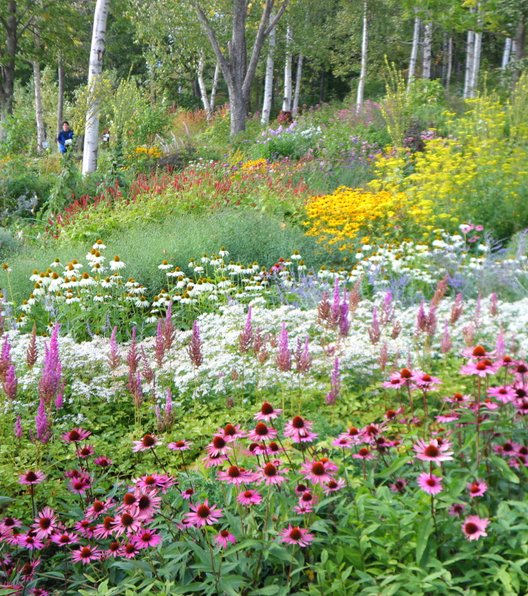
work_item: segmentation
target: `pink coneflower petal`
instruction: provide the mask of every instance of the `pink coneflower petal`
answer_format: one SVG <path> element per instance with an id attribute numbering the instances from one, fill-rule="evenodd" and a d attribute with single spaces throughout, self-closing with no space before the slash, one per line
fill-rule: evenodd
<path id="1" fill-rule="evenodd" d="M 134 444 L 133 452 L 137 452 L 149 450 L 161 444 L 159 440 L 155 435 L 149 434 L 145 434 L 141 440 L 133 442 Z"/>
<path id="2" fill-rule="evenodd" d="M 114 532 L 117 537 L 124 533 L 131 534 L 135 534 L 141 529 L 142 525 L 139 517 L 131 512 L 126 512 L 116 516 L 113 523 Z"/>
<path id="3" fill-rule="evenodd" d="M 108 467 L 112 465 L 113 461 L 109 458 L 105 456 L 100 456 L 94 459 L 94 464 L 101 467 Z"/>
<path id="4" fill-rule="evenodd" d="M 31 471 L 29 470 L 20 475 L 19 476 L 19 483 L 23 485 L 37 485 L 41 483 L 46 479 L 46 475 L 40 471 Z"/>
<path id="5" fill-rule="evenodd" d="M 184 490 L 181 493 L 182 498 L 186 500 L 190 500 L 194 494 L 194 492 L 195 492 L 193 488 L 188 488 Z"/>
<path id="6" fill-rule="evenodd" d="M 401 493 L 405 492 L 408 483 L 407 480 L 406 480 L 402 478 L 398 478 L 389 487 L 391 491 L 397 493 Z"/>
<path id="7" fill-rule="evenodd" d="M 225 549 L 230 544 L 236 544 L 236 537 L 227 530 L 223 529 L 214 538 L 215 542 L 221 547 Z"/>
<path id="8" fill-rule="evenodd" d="M 210 457 L 214 457 L 227 454 L 228 442 L 224 436 L 220 435 L 215 435 L 212 440 L 210 444 L 206 448 L 206 449 Z"/>
<path id="9" fill-rule="evenodd" d="M 281 538 L 281 542 L 293 545 L 297 545 L 303 548 L 308 546 L 312 543 L 314 538 L 313 534 L 309 533 L 308 529 L 289 525 L 288 527 L 282 530 L 279 534 Z"/>
<path id="10" fill-rule="evenodd" d="M 187 513 L 184 517 L 186 523 L 195 527 L 200 528 L 206 525 L 214 525 L 223 515 L 222 510 L 213 505 L 209 505 L 208 500 L 206 500 L 202 503 L 192 504 L 190 506 L 191 512 Z"/>
<path id="11" fill-rule="evenodd" d="M 448 511 L 449 515 L 453 516 L 454 517 L 461 517 L 466 507 L 465 504 L 461 503 L 454 503 L 450 508 Z"/>
<path id="12" fill-rule="evenodd" d="M 476 362 L 470 361 L 465 365 L 462 366 L 460 370 L 460 374 L 467 375 L 471 375 L 478 376 L 482 378 L 486 377 L 486 376 L 495 374 L 500 368 L 500 364 L 494 363 L 490 360 L 485 358 L 480 360 Z"/>
<path id="13" fill-rule="evenodd" d="M 121 546 L 121 548 L 119 552 L 120 556 L 130 559 L 135 558 L 136 555 L 139 554 L 140 550 L 138 546 L 135 542 L 127 542 Z"/>
<path id="14" fill-rule="evenodd" d="M 337 479 L 332 479 L 325 483 L 323 487 L 323 492 L 327 495 L 331 494 L 340 490 L 344 488 L 346 484 L 345 480 L 341 478 Z"/>
<path id="15" fill-rule="evenodd" d="M 75 428 L 67 432 L 62 435 L 62 440 L 67 443 L 77 443 L 85 440 L 93 434 L 89 431 L 79 428 Z"/>
<path id="16" fill-rule="evenodd" d="M 44 546 L 44 542 L 34 534 L 31 532 L 24 533 L 16 535 L 16 544 L 21 547 L 30 550 L 41 550 Z"/>
<path id="17" fill-rule="evenodd" d="M 101 558 L 101 551 L 96 548 L 89 546 L 83 546 L 73 552 L 71 557 L 73 562 L 77 563 L 81 563 L 85 565 L 98 560 Z"/>
<path id="18" fill-rule="evenodd" d="M 131 542 L 133 542 L 138 549 L 143 549 L 157 546 L 161 544 L 162 540 L 161 536 L 152 531 L 147 529 L 139 532 L 139 533 L 131 538 Z"/>
<path id="19" fill-rule="evenodd" d="M 314 484 L 318 484 L 322 485 L 332 480 L 332 475 L 337 471 L 337 466 L 325 458 L 318 461 L 306 462 L 301 467 L 301 474 L 307 479 Z"/>
<path id="20" fill-rule="evenodd" d="M 44 539 L 50 536 L 54 531 L 57 526 L 57 518 L 55 512 L 49 507 L 44 507 L 38 514 L 32 527 L 36 533 L 36 536 L 40 539 Z"/>
<path id="21" fill-rule="evenodd" d="M 255 474 L 247 471 L 243 468 L 233 465 L 226 470 L 218 472 L 218 479 L 229 484 L 237 485 L 246 484 L 252 482 L 255 478 Z"/>
<path id="22" fill-rule="evenodd" d="M 184 440 L 177 440 L 179 441 L 172 442 L 167 445 L 167 448 L 174 451 L 184 451 L 189 450 L 192 444 L 190 441 Z"/>
<path id="23" fill-rule="evenodd" d="M 78 543 L 78 537 L 74 534 L 70 532 L 65 531 L 61 531 L 56 533 L 51 536 L 51 541 L 55 544 L 60 547 L 69 546 L 69 545 Z"/>
<path id="24" fill-rule="evenodd" d="M 454 453 L 450 450 L 451 444 L 447 441 L 440 441 L 436 439 L 433 439 L 427 442 L 420 440 L 413 446 L 417 459 L 422 461 L 437 462 L 448 461 L 453 459 L 452 454 Z"/>
<path id="25" fill-rule="evenodd" d="M 239 424 L 234 425 L 228 422 L 225 427 L 218 430 L 217 434 L 221 435 L 227 443 L 235 442 L 237 439 L 244 438 L 246 434 L 241 428 Z"/>
<path id="26" fill-rule="evenodd" d="M 480 537 L 487 536 L 486 529 L 489 523 L 489 519 L 485 518 L 481 518 L 475 515 L 466 518 L 462 524 L 462 531 L 466 537 L 469 541 L 478 540 Z"/>
<path id="27" fill-rule="evenodd" d="M 367 460 L 371 460 L 375 458 L 375 456 L 370 449 L 366 448 L 367 447 L 363 447 L 358 450 L 358 452 L 352 455 L 352 458 L 356 459 Z"/>
<path id="28" fill-rule="evenodd" d="M 505 404 L 510 403 L 516 399 L 517 395 L 514 388 L 508 385 L 509 386 L 492 387 L 488 388 L 487 392 L 490 397 L 493 397 L 499 401 Z"/>
<path id="29" fill-rule="evenodd" d="M 424 472 L 418 476 L 417 481 L 418 484 L 421 489 L 428 494 L 433 495 L 439 494 L 443 490 L 442 483 L 442 478 L 430 473 Z"/>

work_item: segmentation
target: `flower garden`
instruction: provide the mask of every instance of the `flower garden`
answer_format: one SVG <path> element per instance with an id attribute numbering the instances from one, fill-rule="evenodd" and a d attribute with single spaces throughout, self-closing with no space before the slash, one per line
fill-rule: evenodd
<path id="1" fill-rule="evenodd" d="M 116 184 L 94 194 L 83 194 L 40 224 L 36 244 L 22 228 L 26 246 L 7 255 L 0 276 L 2 296 L 0 367 L 0 594 L 235 594 L 523 594 L 528 590 L 528 505 L 525 488 L 528 472 L 528 260 L 526 242 L 527 130 L 520 112 L 528 106 L 525 80 L 510 102 L 486 97 L 469 103 L 460 115 L 442 111 L 434 130 L 387 144 L 378 140 L 391 135 L 391 124 L 373 125 L 371 104 L 362 123 L 343 110 L 334 114 L 311 112 L 292 125 L 261 131 L 222 160 L 196 159 L 182 170 L 140 171 L 127 189 Z M 157 150 L 145 148 L 137 154 L 155 159 Z M 135 230 L 141 243 L 132 247 Z"/>

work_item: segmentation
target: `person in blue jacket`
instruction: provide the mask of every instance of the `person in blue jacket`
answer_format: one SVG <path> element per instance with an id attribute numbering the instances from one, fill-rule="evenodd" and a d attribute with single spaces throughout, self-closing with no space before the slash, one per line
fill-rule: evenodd
<path id="1" fill-rule="evenodd" d="M 57 142 L 59 147 L 59 151 L 63 154 L 67 153 L 68 148 L 73 145 L 73 139 L 74 133 L 72 129 L 70 129 L 68 121 L 63 121 L 63 129 L 59 133 L 57 138 Z"/>

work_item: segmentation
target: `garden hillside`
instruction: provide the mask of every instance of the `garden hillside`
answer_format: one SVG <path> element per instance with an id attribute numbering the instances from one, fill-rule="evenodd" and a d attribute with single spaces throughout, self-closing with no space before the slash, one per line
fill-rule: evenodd
<path id="1" fill-rule="evenodd" d="M 46 3 L 0 0 L 0 596 L 117 596 L 195 594 L 218 596 L 520 595 L 528 593 L 528 192 L 528 77 L 524 53 L 528 11 L 514 2 L 347 1 L 277 0 L 246 2 L 103 0 Z"/>

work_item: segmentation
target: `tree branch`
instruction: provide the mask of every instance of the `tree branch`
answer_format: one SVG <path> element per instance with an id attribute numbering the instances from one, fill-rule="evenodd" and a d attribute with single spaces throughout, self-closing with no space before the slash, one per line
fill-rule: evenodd
<path id="1" fill-rule="evenodd" d="M 275 27 L 282 16 L 287 7 L 289 0 L 284 0 L 276 15 L 273 19 L 264 33 L 264 36 L 267 37 Z"/>

